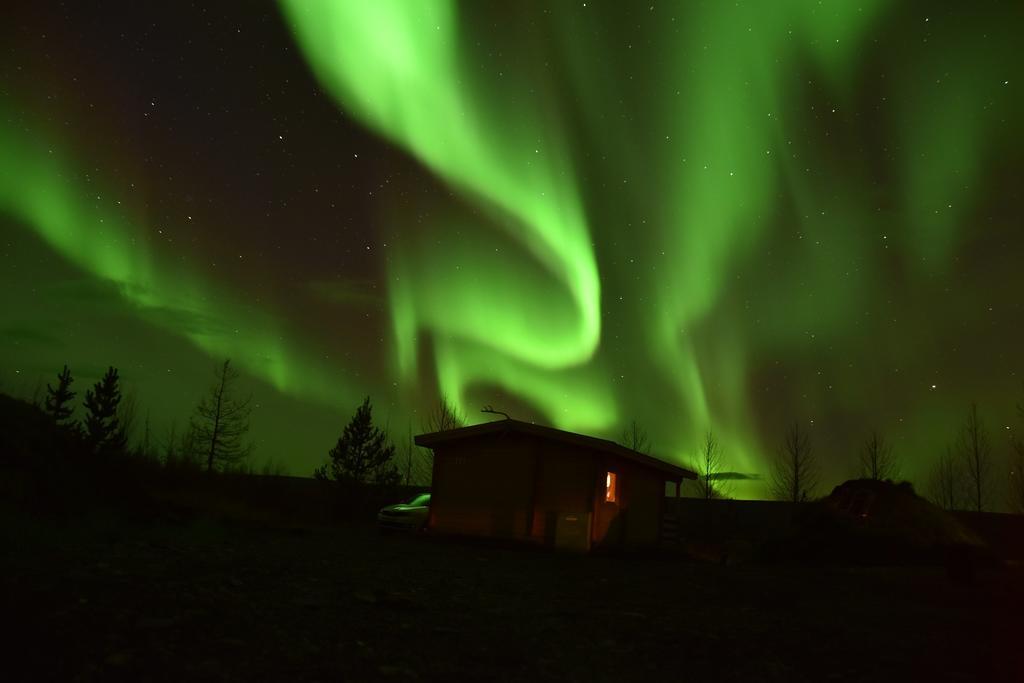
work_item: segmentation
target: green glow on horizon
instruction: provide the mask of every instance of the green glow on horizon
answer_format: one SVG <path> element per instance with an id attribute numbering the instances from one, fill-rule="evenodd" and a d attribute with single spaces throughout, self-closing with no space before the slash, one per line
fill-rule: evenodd
<path id="1" fill-rule="evenodd" d="M 339 374 L 308 361 L 308 355 L 295 348 L 274 316 L 242 303 L 237 297 L 207 281 L 186 265 L 163 258 L 149 242 L 137 218 L 112 190 L 98 193 L 94 182 L 88 195 L 72 182 L 82 171 L 54 140 L 47 140 L 45 131 L 35 130 L 31 136 L 10 127 L 0 127 L 0 211 L 23 222 L 70 262 L 102 281 L 115 285 L 124 299 L 136 307 L 139 317 L 196 345 L 213 359 L 230 357 L 247 372 L 285 393 L 310 397 L 335 405 L 351 402 L 359 392 L 338 387 L 330 378 Z M 10 105 L 0 106 L 0 115 Z"/>
<path id="2" fill-rule="evenodd" d="M 98 114 L 78 128 L 70 99 L 64 129 L 53 123 L 62 112 L 20 110 L 19 97 L 50 107 L 14 86 L 0 96 L 0 211 L 95 281 L 114 285 L 134 317 L 212 358 L 224 356 L 292 398 L 295 411 L 351 409 L 367 393 L 391 423 L 414 425 L 440 390 L 476 422 L 482 402 L 567 429 L 615 439 L 633 418 L 650 432 L 655 455 L 686 464 L 709 427 L 717 433 L 731 470 L 761 474 L 789 419 L 824 424 L 818 445 L 840 464 L 857 444 L 825 442 L 834 426 L 886 430 L 916 449 L 906 473 L 916 477 L 946 436 L 928 426 L 961 417 L 960 400 L 1014 406 L 1005 385 L 1019 385 L 1005 340 L 1019 307 L 1019 278 L 993 269 L 987 230 L 998 230 L 1006 252 L 1019 247 L 1003 224 L 1020 217 L 1007 189 L 1024 159 L 1021 87 L 1015 80 L 1020 28 L 1007 9 L 968 13 L 916 3 L 796 1 L 718 3 L 559 3 L 491 4 L 445 0 L 280 0 L 281 16 L 318 86 L 353 120 L 420 166 L 394 173 L 401 200 L 345 213 L 347 185 L 337 183 L 337 213 L 316 205 L 295 208 L 307 195 L 273 197 L 303 220 L 351 220 L 388 247 L 349 257 L 351 233 L 338 230 L 332 272 L 295 273 L 306 265 L 299 234 L 283 261 L 262 264 L 298 281 L 295 289 L 257 299 L 265 273 L 256 268 L 227 276 L 203 267 L 206 247 L 152 240 L 144 193 L 174 206 L 188 182 L 174 185 L 147 167 L 136 196 L 125 188 L 139 148 L 160 165 L 160 144 L 140 133 L 111 148 L 109 167 L 84 152 L 106 102 L 103 77 L 86 88 Z M 295 158 L 294 168 L 258 169 L 264 178 L 282 172 L 330 193 L 332 167 L 348 180 L 362 171 L 360 160 Z M 290 65 L 296 117 L 324 99 Z M 322 137 L 336 151 L 348 144 L 349 126 L 296 136 L 296 149 Z M 258 110 L 258 126 L 238 128 L 247 137 L 292 105 Z M 762 483 L 745 481 L 733 491 L 741 497 L 762 495 Z M 57 95 L 79 87 L 47 73 Z M 274 80 L 238 74 L 242 90 Z M 178 238 L 212 226 L 172 225 Z M 294 431 L 295 416 L 266 428 Z M 223 202 L 247 184 L 232 178 Z M 364 302 L 355 316 L 344 292 Z M 333 228 L 325 223 L 309 231 L 319 238 Z"/>
<path id="3" fill-rule="evenodd" d="M 557 425 L 600 431 L 614 428 L 621 418 L 612 399 L 559 381 L 559 373 L 587 361 L 597 346 L 599 329 L 596 268 L 568 162 L 556 144 L 559 131 L 541 130 L 528 110 L 511 112 L 517 122 L 485 117 L 480 99 L 487 96 L 458 66 L 461 47 L 455 7 L 450 2 L 313 2 L 294 0 L 282 5 L 317 75 L 340 101 L 370 126 L 404 146 L 430 168 L 473 197 L 495 204 L 516 218 L 522 247 L 561 278 L 579 315 L 561 302 L 559 284 L 529 273 L 518 261 L 467 240 L 446 242 L 446 250 L 420 250 L 399 260 L 391 297 L 401 366 L 409 372 L 414 354 L 413 341 L 424 327 L 437 335 L 439 350 L 470 340 L 494 353 L 437 352 L 440 386 L 461 401 L 470 377 L 499 384 L 531 400 Z M 655 247 L 675 255 L 677 266 L 666 271 L 649 294 L 655 302 L 645 345 L 660 371 L 668 374 L 690 425 L 712 425 L 699 355 L 687 333 L 716 303 L 731 262 L 758 242 L 759 216 L 770 210 L 778 184 L 775 160 L 765 152 L 777 147 L 783 75 L 793 68 L 800 46 L 811 46 L 822 68 L 835 75 L 845 71 L 871 15 L 870 6 L 832 12 L 799 2 L 768 9 L 707 6 L 691 23 L 693 33 L 682 45 L 698 44 L 708 34 L 721 38 L 709 51 L 682 47 L 678 73 L 695 75 L 680 81 L 682 107 L 661 112 L 676 141 L 659 153 L 659 170 L 679 188 L 654 230 Z M 731 418 L 746 423 L 741 390 L 744 349 L 719 366 L 730 373 Z M 512 373 L 498 369 L 513 360 L 547 371 L 542 380 L 527 367 Z M 522 153 L 546 139 L 543 156 Z M 748 435 L 733 427 L 738 450 Z M 576 403 L 571 419 L 559 407 Z M 770 67 L 764 54 L 779 55 Z M 754 465 L 747 457 L 739 467 Z"/>
<path id="4" fill-rule="evenodd" d="M 848 169 L 827 163 L 822 150 L 808 147 L 796 130 L 807 114 L 807 82 L 830 101 L 819 126 L 853 126 L 841 113 L 854 102 L 858 65 L 885 7 L 881 2 L 831 4 L 803 1 L 686 6 L 684 22 L 665 21 L 674 8 L 657 6 L 661 18 L 647 27 L 665 57 L 656 81 L 668 96 L 640 101 L 653 132 L 614 124 L 606 112 L 629 111 L 612 75 L 591 59 L 607 47 L 579 8 L 554 8 L 586 114 L 590 147 L 601 151 L 610 177 L 631 175 L 639 185 L 667 188 L 649 204 L 630 195 L 632 189 L 582 196 L 556 117 L 540 122 L 527 104 L 504 110 L 471 69 L 473 48 L 455 4 L 442 0 L 411 3 L 393 0 L 372 3 L 284 0 L 281 4 L 316 75 L 343 106 L 460 190 L 466 199 L 511 215 L 430 243 L 415 239 L 393 264 L 391 301 L 399 365 L 410 378 L 417 345 L 426 335 L 433 338 L 440 388 L 462 401 L 469 386 L 493 384 L 523 397 L 560 427 L 611 433 L 638 411 L 650 422 L 664 454 L 685 461 L 701 430 L 714 427 L 730 446 L 735 469 L 757 472 L 764 459 L 749 397 L 748 376 L 760 350 L 798 349 L 817 337 L 840 340 L 856 329 L 858 313 L 874 293 L 871 266 L 846 279 L 836 276 L 836 255 L 869 261 L 880 232 L 902 232 L 864 204 L 867 171 L 855 160 Z M 647 362 L 627 363 L 638 376 L 629 389 L 615 387 L 612 367 L 623 359 L 602 338 L 596 255 L 588 242 L 631 240 L 611 218 L 618 211 L 646 217 L 643 238 L 630 245 L 658 270 L 638 288 L 613 266 L 601 270 L 602 289 L 648 302 L 635 330 L 617 330 Z M 909 203 L 924 208 L 941 188 L 977 171 L 972 107 L 962 103 L 947 111 L 926 98 L 914 109 L 908 160 L 940 139 L 958 139 L 939 165 L 910 164 Z M 793 198 L 798 223 L 789 228 L 809 245 L 828 245 L 832 258 L 797 253 L 806 268 L 764 282 L 763 311 L 778 322 L 753 329 L 748 321 L 722 319 L 721 303 L 777 227 L 783 196 Z M 928 217 L 912 223 L 920 233 L 906 259 L 944 254 L 956 217 Z M 511 229 L 521 251 L 496 253 L 489 246 L 484 227 Z M 661 397 L 669 389 L 674 400 L 646 401 L 644 388 Z M 444 236 L 453 226 L 437 224 L 433 232 Z"/>

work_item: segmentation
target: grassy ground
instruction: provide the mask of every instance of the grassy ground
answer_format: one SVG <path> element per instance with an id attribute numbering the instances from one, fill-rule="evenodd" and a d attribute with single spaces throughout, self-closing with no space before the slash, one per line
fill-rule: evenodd
<path id="1" fill-rule="evenodd" d="M 727 567 L 664 557 L 582 557 L 403 536 L 379 536 L 370 523 L 333 527 L 294 528 L 216 521 L 200 516 L 139 521 L 108 512 L 60 522 L 4 513 L 0 578 L 7 680 L 639 680 L 1024 680 L 1023 575 L 1017 568 L 982 575 L 974 585 L 953 585 L 940 568 L 856 569 L 742 565 Z"/>

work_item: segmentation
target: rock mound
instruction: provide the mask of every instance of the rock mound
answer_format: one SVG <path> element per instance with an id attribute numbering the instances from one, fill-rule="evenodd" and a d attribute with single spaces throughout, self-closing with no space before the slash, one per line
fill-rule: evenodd
<path id="1" fill-rule="evenodd" d="M 807 505 L 796 515 L 793 535 L 769 549 L 769 559 L 814 562 L 869 565 L 908 564 L 930 564 L 947 565 L 966 562 L 973 566 L 991 563 L 991 554 L 983 541 L 952 515 L 917 495 L 909 483 L 860 479 L 848 481 L 834 488 L 830 495 Z"/>

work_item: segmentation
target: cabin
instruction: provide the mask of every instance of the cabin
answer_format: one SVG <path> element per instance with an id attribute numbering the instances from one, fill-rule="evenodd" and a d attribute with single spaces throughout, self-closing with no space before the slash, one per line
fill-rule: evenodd
<path id="1" fill-rule="evenodd" d="M 510 419 L 417 436 L 414 443 L 433 450 L 433 484 L 428 529 L 437 533 L 517 540 L 574 550 L 650 548 L 660 543 L 666 485 L 671 482 L 678 497 L 683 479 L 696 479 L 696 473 L 606 440 Z"/>

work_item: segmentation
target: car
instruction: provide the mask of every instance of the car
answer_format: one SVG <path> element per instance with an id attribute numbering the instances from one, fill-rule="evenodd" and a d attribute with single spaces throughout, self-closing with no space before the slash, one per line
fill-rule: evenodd
<path id="1" fill-rule="evenodd" d="M 387 506 L 380 510 L 377 517 L 378 527 L 382 532 L 395 530 L 406 531 L 422 531 L 426 526 L 429 516 L 431 493 L 420 493 L 403 502 Z"/>

